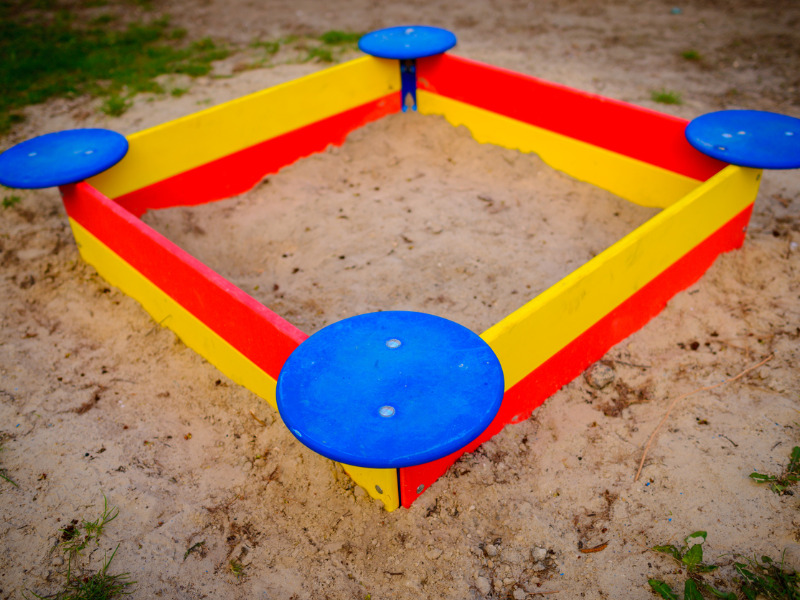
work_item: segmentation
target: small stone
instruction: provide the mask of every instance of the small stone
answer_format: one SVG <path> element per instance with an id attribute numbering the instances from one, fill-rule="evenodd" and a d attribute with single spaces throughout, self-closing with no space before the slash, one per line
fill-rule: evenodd
<path id="1" fill-rule="evenodd" d="M 590 386 L 598 390 L 602 389 L 611 383 L 615 377 L 614 369 L 604 363 L 598 362 L 588 368 L 584 373 L 584 379 Z"/>
<path id="2" fill-rule="evenodd" d="M 532 565 L 531 569 L 538 572 L 546 570 L 546 565 L 542 562 L 536 562 L 536 563 Z"/>
<path id="3" fill-rule="evenodd" d="M 475 582 L 476 587 L 480 594 L 484 595 L 488 595 L 491 591 L 491 585 L 489 580 L 486 577 L 480 576 L 476 578 L 476 584 Z"/>
<path id="4" fill-rule="evenodd" d="M 366 490 L 360 486 L 356 485 L 353 491 L 354 495 L 356 499 L 362 499 L 367 498 L 368 494 Z"/>
<path id="5" fill-rule="evenodd" d="M 547 549 L 539 547 L 534 547 L 531 551 L 531 557 L 533 561 L 537 562 L 541 562 L 546 558 L 547 554 Z"/>
<path id="6" fill-rule="evenodd" d="M 493 557 L 497 556 L 498 552 L 498 550 L 496 546 L 492 544 L 489 544 L 484 547 L 484 552 L 486 556 Z"/>
<path id="7" fill-rule="evenodd" d="M 429 549 L 425 552 L 425 556 L 430 560 L 434 560 L 440 557 L 442 553 L 442 550 L 438 548 L 433 547 Z"/>
<path id="8" fill-rule="evenodd" d="M 63 565 L 65 561 L 63 556 L 58 555 L 53 558 L 51 562 L 52 565 L 57 567 Z"/>
<path id="9" fill-rule="evenodd" d="M 513 598 L 516 600 L 523 600 L 527 597 L 527 593 L 522 589 L 520 588 L 516 588 L 513 592 Z"/>
<path id="10" fill-rule="evenodd" d="M 510 578 L 504 578 L 503 581 L 503 585 L 508 586 L 514 585 L 515 581 L 514 579 L 509 577 Z"/>

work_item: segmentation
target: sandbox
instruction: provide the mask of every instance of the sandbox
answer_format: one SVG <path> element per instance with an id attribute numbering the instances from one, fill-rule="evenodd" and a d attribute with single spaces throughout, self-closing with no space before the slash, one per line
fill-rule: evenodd
<path id="1" fill-rule="evenodd" d="M 610 245 L 582 250 L 593 256 L 538 294 L 535 282 L 524 282 L 524 257 L 508 256 L 505 266 L 510 279 L 523 285 L 502 292 L 518 306 L 480 333 L 500 360 L 505 377 L 505 394 L 498 414 L 483 434 L 461 450 L 423 465 L 393 469 L 369 469 L 343 465 L 355 480 L 389 509 L 409 505 L 455 461 L 509 424 L 524 420 L 541 402 L 657 314 L 671 297 L 697 280 L 720 253 L 741 246 L 762 171 L 730 165 L 701 154 L 685 141 L 683 120 L 444 53 L 416 60 L 418 113 L 443 116 L 454 126 L 464 125 L 477 141 L 538 155 L 550 167 L 629 202 L 660 211 Z M 231 378 L 275 405 L 275 381 L 289 354 L 322 322 L 305 321 L 302 330 L 251 296 L 260 290 L 240 288 L 143 222 L 140 217 L 149 210 L 198 205 L 240 195 L 298 159 L 342 144 L 350 132 L 402 109 L 399 61 L 368 56 L 129 136 L 130 152 L 117 166 L 84 182 L 62 186 L 62 195 L 81 254 L 107 280 L 138 300 L 157 322 L 169 328 Z M 486 213 L 517 201 L 504 195 L 502 180 L 473 201 L 485 205 Z M 419 226 L 437 240 L 458 225 L 430 217 Z M 394 254 L 419 251 L 414 234 L 391 234 Z M 450 312 L 446 295 L 426 293 L 438 313 L 460 322 L 458 311 Z M 355 256 L 332 248 L 327 260 L 344 264 Z M 300 254 L 299 235 L 296 249 L 275 254 L 277 264 Z M 288 262 L 286 277 L 297 276 L 304 267 Z M 285 292 L 292 285 L 273 281 L 271 293 Z M 479 310 L 474 325 L 480 331 L 487 313 Z M 334 204 L 330 217 L 350 216 Z M 491 289 L 491 272 L 485 272 L 481 284 Z M 480 247 L 470 257 L 480 260 Z M 533 243 L 530 254 L 542 253 Z M 310 293 L 307 302 L 319 302 Z"/>

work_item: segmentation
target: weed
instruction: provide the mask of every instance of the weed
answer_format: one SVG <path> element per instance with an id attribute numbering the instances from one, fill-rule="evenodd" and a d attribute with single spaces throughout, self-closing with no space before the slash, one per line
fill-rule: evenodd
<path id="1" fill-rule="evenodd" d="M 126 112 L 131 105 L 133 103 L 122 96 L 114 94 L 102 102 L 100 109 L 103 113 L 110 116 L 120 116 Z"/>
<path id="2" fill-rule="evenodd" d="M 229 51 L 206 38 L 180 47 L 175 41 L 185 37 L 186 30 L 170 28 L 168 18 L 164 17 L 144 23 L 131 23 L 126 28 L 111 27 L 112 17 L 103 15 L 84 25 L 77 24 L 74 15 L 65 9 L 48 15 L 26 14 L 22 11 L 12 11 L 9 3 L 0 3 L 0 56 L 4 57 L 0 64 L 0 134 L 24 117 L 17 111 L 28 105 L 40 103 L 54 97 L 72 97 L 82 94 L 109 99 L 101 107 L 109 115 L 121 115 L 130 105 L 130 99 L 138 93 L 162 91 L 154 79 L 161 74 L 180 73 L 192 76 L 205 75 L 210 71 L 212 62 L 226 57 Z"/>
<path id="3" fill-rule="evenodd" d="M 308 62 L 315 59 L 319 62 L 323 62 L 330 63 L 335 62 L 331 51 L 325 48 L 318 47 L 314 47 L 309 49 L 306 58 L 301 62 Z"/>
<path id="4" fill-rule="evenodd" d="M 242 577 L 244 573 L 245 567 L 241 562 L 235 559 L 231 559 L 229 563 L 229 569 L 232 574 L 238 579 Z"/>
<path id="5" fill-rule="evenodd" d="M 119 512 L 117 507 L 113 507 L 109 508 L 107 499 L 104 494 L 104 507 L 103 512 L 99 518 L 94 521 L 83 521 L 80 525 L 76 519 L 65 528 L 60 530 L 62 532 L 60 544 L 62 548 L 69 556 L 70 560 L 87 547 L 92 540 L 99 544 L 98 539 L 102 534 L 106 525 L 112 521 L 118 516 Z"/>
<path id="6" fill-rule="evenodd" d="M 680 93 L 671 91 L 664 89 L 659 90 L 655 90 L 651 92 L 651 99 L 656 102 L 664 104 L 677 105 L 682 104 L 682 98 Z"/>
<path id="7" fill-rule="evenodd" d="M 688 61 L 700 61 L 702 58 L 699 52 L 695 50 L 690 49 L 682 52 L 681 55 L 682 58 Z"/>
<path id="8" fill-rule="evenodd" d="M 31 592 L 38 599 L 51 598 L 58 600 L 110 600 L 118 596 L 133 593 L 127 588 L 137 582 L 130 580 L 129 573 L 113 575 L 108 574 L 108 569 L 120 545 L 116 546 L 111 556 L 104 560 L 102 568 L 96 573 L 90 576 L 74 577 L 68 572 L 65 587 L 54 595 L 48 596 L 42 596 Z"/>
<path id="9" fill-rule="evenodd" d="M 791 450 L 789 463 L 783 473 L 779 476 L 762 474 L 755 471 L 748 476 L 758 483 L 768 483 L 773 492 L 783 495 L 792 495 L 793 493 L 786 488 L 800 481 L 800 447 L 796 446 Z"/>
<path id="10" fill-rule="evenodd" d="M 786 569 L 782 561 L 780 566 L 767 556 L 762 556 L 760 562 L 756 559 L 747 559 L 742 563 L 734 563 L 734 567 L 741 579 L 742 591 L 748 600 L 754 600 L 761 597 L 773 600 L 783 599 L 788 600 L 800 600 L 800 575 L 795 571 Z"/>
<path id="11" fill-rule="evenodd" d="M 717 589 L 702 579 L 702 574 L 717 570 L 717 566 L 703 562 L 703 545 L 706 540 L 707 532 L 703 531 L 697 531 L 684 538 L 684 545 L 679 548 L 671 544 L 655 546 L 653 550 L 670 555 L 687 571 L 687 576 L 684 586 L 684 600 L 702 600 L 703 596 L 701 590 L 709 592 L 715 597 L 725 600 L 736 600 L 736 595 L 731 592 L 724 592 Z M 649 579 L 648 582 L 654 592 L 667 600 L 677 600 L 677 596 L 670 586 L 661 580 Z"/>
<path id="12" fill-rule="evenodd" d="M 205 544 L 205 540 L 198 542 L 193 545 L 189 548 L 186 551 L 184 555 L 184 562 L 189 555 L 189 554 L 195 551 L 200 551 Z"/>
<path id="13" fill-rule="evenodd" d="M 12 484 L 13 486 L 18 488 L 19 486 L 14 480 L 9 477 L 6 470 L 0 467 L 0 478 Z M 0 443 L 0 453 L 4 448 Z M 3 203 L 5 207 L 5 198 Z"/>
<path id="14" fill-rule="evenodd" d="M 363 35 L 362 33 L 341 31 L 337 30 L 331 30 L 322 34 L 318 39 L 325 44 L 331 45 L 356 44 Z"/>
<path id="15" fill-rule="evenodd" d="M 171 96 L 176 97 L 176 98 L 181 97 L 187 93 L 189 92 L 188 88 L 173 88 L 170 92 Z"/>
<path id="16" fill-rule="evenodd" d="M 272 55 L 277 54 L 281 47 L 281 41 L 263 41 L 257 40 L 250 43 L 250 47 L 257 49 L 263 49 L 267 55 Z"/>
<path id="17" fill-rule="evenodd" d="M 107 25 L 115 21 L 116 17 L 110 14 L 102 14 L 95 18 L 90 21 L 90 25 L 99 26 Z"/>
<path id="18" fill-rule="evenodd" d="M 91 575 L 73 576 L 73 565 L 77 563 L 80 553 L 93 540 L 99 544 L 99 538 L 103 533 L 106 525 L 115 519 L 120 514 L 116 507 L 109 508 L 107 499 L 104 494 L 104 507 L 101 516 L 93 521 L 84 520 L 79 524 L 78 520 L 73 520 L 69 526 L 61 530 L 60 547 L 68 556 L 66 579 L 63 589 L 50 596 L 41 596 L 32 591 L 33 596 L 38 599 L 51 598 L 58 600 L 110 600 L 118 596 L 130 594 L 128 588 L 134 584 L 128 573 L 109 575 L 108 570 L 119 548 L 118 544 L 109 558 L 105 555 L 100 570 Z M 23 597 L 28 598 L 27 594 L 23 593 Z"/>
<path id="19" fill-rule="evenodd" d="M 22 201 L 21 200 L 21 197 L 16 195 L 12 195 L 8 196 L 4 196 L 2 201 L 2 205 L 4 209 L 10 208 Z"/>

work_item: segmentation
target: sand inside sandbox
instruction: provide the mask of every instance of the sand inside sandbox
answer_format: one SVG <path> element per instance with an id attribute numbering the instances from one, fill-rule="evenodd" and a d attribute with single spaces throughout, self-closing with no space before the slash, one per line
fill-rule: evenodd
<path id="1" fill-rule="evenodd" d="M 449 318 L 481 333 L 633 230 L 656 213 L 656 209 L 641 207 L 549 168 L 538 156 L 475 142 L 465 127 L 453 128 L 443 118 L 409 113 L 390 116 L 353 132 L 343 146 L 298 161 L 241 196 L 209 204 L 147 212 L 144 221 L 308 334 L 348 316 L 381 310 L 417 310 Z"/>

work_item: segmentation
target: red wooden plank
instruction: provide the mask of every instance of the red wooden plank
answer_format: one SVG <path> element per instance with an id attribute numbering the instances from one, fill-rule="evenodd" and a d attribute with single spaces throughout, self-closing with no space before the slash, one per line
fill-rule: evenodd
<path id="1" fill-rule="evenodd" d="M 341 146 L 350 132 L 368 123 L 401 110 L 400 92 L 395 92 L 384 97 L 268 140 L 116 198 L 117 202 L 135 216 L 140 216 L 148 210 L 178 206 L 191 206 L 231 197 L 249 190 L 266 175 L 274 173 L 302 158 L 324 150 L 330 145 Z M 212 139 L 203 143 L 213 143 Z"/>
<path id="2" fill-rule="evenodd" d="M 272 377 L 276 379 L 287 356 L 308 336 L 142 222 L 127 211 L 85 182 L 60 187 L 64 204 L 69 217 L 75 220 L 134 268 Z"/>
<path id="3" fill-rule="evenodd" d="M 531 412 L 562 387 L 578 376 L 590 365 L 601 358 L 611 347 L 642 327 L 662 310 L 673 296 L 699 280 L 718 255 L 742 246 L 753 205 L 743 211 L 660 274 L 547 361 L 533 371 L 506 392 L 500 409 L 494 420 L 482 435 L 463 449 L 431 463 L 399 469 L 399 479 L 401 504 L 408 508 L 420 494 L 417 490 L 421 484 L 426 489 L 441 476 L 464 453 L 473 451 L 481 444 L 495 435 L 510 423 L 517 423 L 527 419 Z"/>
<path id="4" fill-rule="evenodd" d="M 684 131 L 688 121 L 638 106 L 448 54 L 418 59 L 417 67 L 418 88 L 444 96 L 640 160 L 701 181 L 708 179 L 726 165 L 697 151 L 685 140 Z"/>

